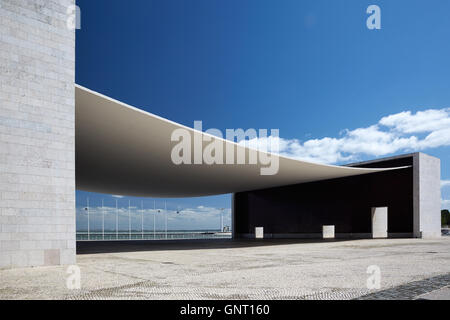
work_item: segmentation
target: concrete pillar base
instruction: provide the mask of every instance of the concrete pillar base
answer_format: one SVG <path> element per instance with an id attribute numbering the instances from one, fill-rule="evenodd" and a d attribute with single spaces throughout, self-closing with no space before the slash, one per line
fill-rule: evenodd
<path id="1" fill-rule="evenodd" d="M 323 239 L 334 239 L 335 237 L 335 226 L 333 225 L 324 225 L 322 228 L 322 235 Z"/>
<path id="2" fill-rule="evenodd" d="M 375 238 L 387 238 L 388 236 L 387 228 L 388 226 L 388 208 L 386 207 L 373 207 L 372 210 L 372 237 Z"/>
<path id="3" fill-rule="evenodd" d="M 255 238 L 258 239 L 263 239 L 264 237 L 264 228 L 262 227 L 255 227 Z"/>

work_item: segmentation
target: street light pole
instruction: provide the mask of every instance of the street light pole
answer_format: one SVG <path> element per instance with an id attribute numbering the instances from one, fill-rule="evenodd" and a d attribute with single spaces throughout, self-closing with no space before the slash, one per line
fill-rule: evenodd
<path id="1" fill-rule="evenodd" d="M 88 240 L 90 240 L 90 220 L 89 205 L 89 198 L 87 198 L 87 208 L 88 222 L 87 226 L 88 236 Z"/>
<path id="2" fill-rule="evenodd" d="M 128 221 L 129 219 L 129 240 L 131 240 L 131 220 L 130 205 L 130 201 L 129 199 L 128 213 L 129 217 Z"/>
<path id="3" fill-rule="evenodd" d="M 116 240 L 118 240 L 118 201 L 116 198 Z"/>
<path id="4" fill-rule="evenodd" d="M 142 235 L 142 239 L 144 239 L 144 215 L 143 202 L 141 199 L 141 223 Z"/>
<path id="5" fill-rule="evenodd" d="M 221 228 L 220 232 L 223 232 L 223 214 L 224 208 L 219 209 L 221 210 Z"/>
<path id="6" fill-rule="evenodd" d="M 165 201 L 165 239 L 167 239 L 167 205 Z"/>
<path id="7" fill-rule="evenodd" d="M 154 206 L 153 221 L 153 229 L 154 241 L 156 238 L 156 227 L 155 223 L 156 211 L 156 203 L 154 199 Z"/>
<path id="8" fill-rule="evenodd" d="M 103 241 L 105 239 L 104 230 L 104 201 L 102 198 L 102 237 Z"/>

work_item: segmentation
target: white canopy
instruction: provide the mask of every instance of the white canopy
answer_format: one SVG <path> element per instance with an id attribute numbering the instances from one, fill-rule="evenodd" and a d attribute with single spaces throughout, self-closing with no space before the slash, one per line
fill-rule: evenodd
<path id="1" fill-rule="evenodd" d="M 268 167 L 260 164 L 249 165 L 237 164 L 185 164 L 175 165 L 171 159 L 172 148 L 177 143 L 171 141 L 172 132 L 179 128 L 186 129 L 191 135 L 200 133 L 193 129 L 146 112 L 77 85 L 75 91 L 76 117 L 76 187 L 81 190 L 119 195 L 154 197 L 186 197 L 215 195 L 273 187 L 370 173 L 392 169 L 376 169 L 347 167 L 317 164 L 274 155 L 279 161 L 279 172 L 274 175 L 261 175 L 261 167 Z M 248 156 L 249 149 L 230 141 L 211 136 L 213 140 L 220 140 L 225 147 L 243 148 Z"/>

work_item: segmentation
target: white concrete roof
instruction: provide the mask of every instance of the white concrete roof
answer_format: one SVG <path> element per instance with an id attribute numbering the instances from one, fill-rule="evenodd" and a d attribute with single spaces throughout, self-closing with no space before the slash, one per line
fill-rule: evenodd
<path id="1" fill-rule="evenodd" d="M 367 169 L 317 164 L 279 156 L 279 172 L 275 175 L 260 175 L 261 165 L 209 165 L 205 164 L 191 165 L 175 165 L 171 159 L 171 151 L 176 142 L 171 142 L 171 133 L 178 128 L 188 129 L 192 136 L 195 130 L 128 105 L 77 85 L 75 91 L 76 117 L 76 187 L 81 190 L 119 195 L 154 197 L 185 197 L 214 195 L 322 180 L 371 173 L 390 169 Z M 238 148 L 244 148 L 248 155 L 248 149 L 227 140 L 211 137 Z"/>

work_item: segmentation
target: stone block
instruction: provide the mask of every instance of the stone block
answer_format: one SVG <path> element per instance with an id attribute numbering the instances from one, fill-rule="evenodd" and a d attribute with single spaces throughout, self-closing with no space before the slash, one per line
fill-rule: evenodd
<path id="1" fill-rule="evenodd" d="M 372 210 L 372 237 L 375 238 L 387 238 L 388 234 L 388 208 L 386 207 L 373 207 Z"/>
<path id="2" fill-rule="evenodd" d="M 264 237 L 264 228 L 262 227 L 255 227 L 255 238 L 258 239 L 263 239 Z"/>
<path id="3" fill-rule="evenodd" d="M 330 239 L 335 238 L 335 226 L 333 225 L 323 225 L 322 230 L 322 235 L 324 239 Z"/>

